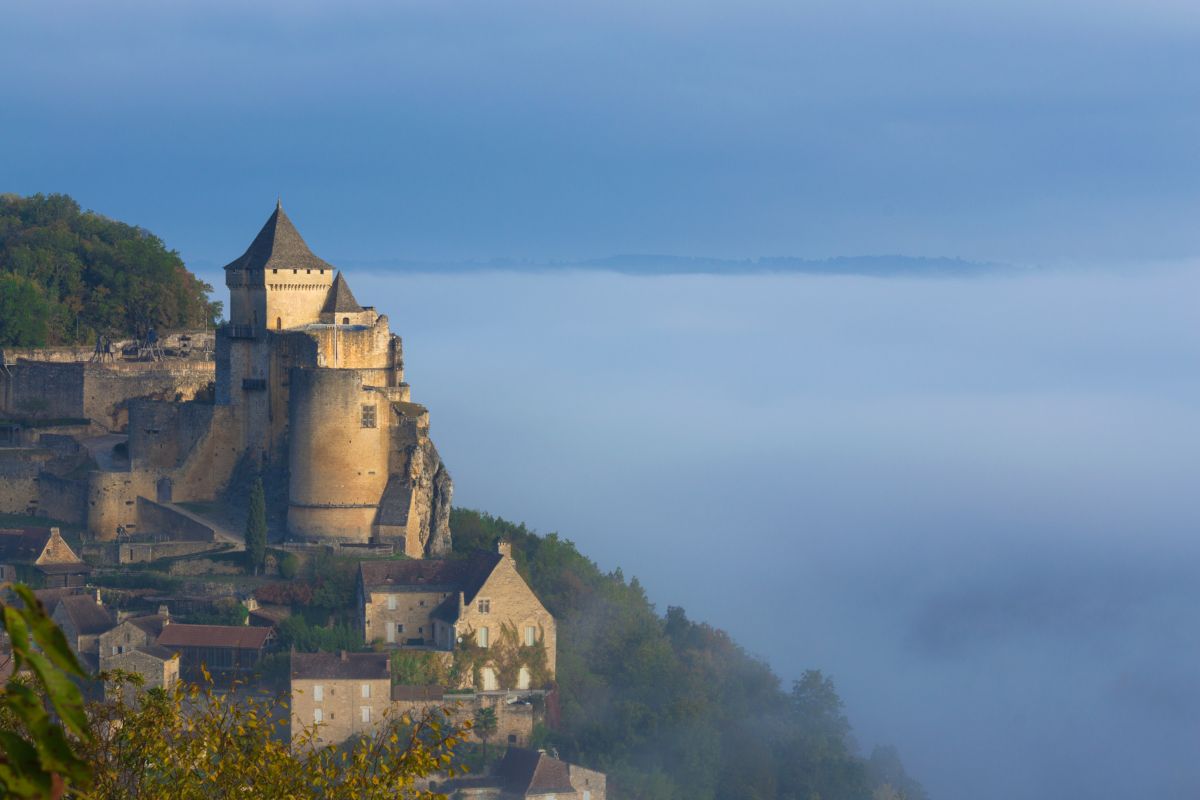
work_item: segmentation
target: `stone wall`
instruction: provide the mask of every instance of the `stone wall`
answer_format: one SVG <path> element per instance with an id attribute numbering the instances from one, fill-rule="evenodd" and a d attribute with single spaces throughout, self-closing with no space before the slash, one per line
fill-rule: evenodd
<path id="1" fill-rule="evenodd" d="M 53 454 L 48 450 L 19 448 L 1 448 L 0 453 L 0 513 L 36 515 L 40 502 L 37 476 L 42 465 L 49 461 Z"/>
<path id="2" fill-rule="evenodd" d="M 167 534 L 173 542 L 183 541 L 212 543 L 216 537 L 214 529 L 172 509 L 143 497 L 137 497 L 137 503 L 139 523 L 138 528 L 139 534 Z"/>
<path id="3" fill-rule="evenodd" d="M 64 478 L 42 471 L 38 477 L 39 514 L 61 521 L 79 525 L 87 524 L 88 481 Z"/>
<path id="4" fill-rule="evenodd" d="M 393 690 L 392 715 L 399 716 L 406 713 L 418 718 L 434 709 L 447 708 L 451 710 L 451 720 L 455 725 L 473 719 L 480 709 L 487 707 L 495 709 L 497 728 L 489 743 L 502 745 L 509 744 L 524 747 L 530 744 L 537 715 L 537 708 L 529 699 L 535 695 L 504 692 L 463 694 L 449 694 L 433 697 L 423 697 L 429 687 L 417 687 L 395 686 Z M 478 742 L 478 736 L 473 732 L 468 735 L 468 740 Z"/>
<path id="5" fill-rule="evenodd" d="M 412 639 L 434 642 L 431 613 L 449 594 L 445 592 L 392 592 L 372 590 L 362 608 L 365 641 L 369 643 L 376 642 L 403 645 Z"/>
<path id="6" fill-rule="evenodd" d="M 356 734 L 369 734 L 388 717 L 391 708 L 390 679 L 375 680 L 322 678 L 318 679 L 293 679 L 291 683 L 291 728 L 294 741 L 304 729 L 318 723 L 316 745 L 326 745 L 339 743 Z M 319 725 L 316 716 L 317 708 L 321 711 Z M 363 697 L 363 686 L 367 687 L 368 697 Z M 369 709 L 365 720 L 363 708 Z M 321 686 L 319 699 L 316 689 Z"/>

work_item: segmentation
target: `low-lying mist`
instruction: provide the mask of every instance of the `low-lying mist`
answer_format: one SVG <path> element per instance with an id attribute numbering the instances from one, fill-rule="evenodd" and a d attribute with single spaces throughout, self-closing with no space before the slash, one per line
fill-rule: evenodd
<path id="1" fill-rule="evenodd" d="M 1123 272 L 1069 272 L 963 279 L 886 279 L 792 276 L 682 276 L 639 278 L 602 273 L 422 275 L 348 274 L 359 301 L 376 305 L 403 337 L 414 399 L 431 407 L 434 438 L 456 478 L 456 504 L 483 509 L 570 537 L 602 566 L 637 575 L 662 610 L 670 603 L 726 629 L 789 680 L 810 666 L 832 674 L 863 746 L 892 742 L 934 799 L 1200 797 L 1199 581 L 1200 475 L 1200 270 L 1180 267 Z"/>

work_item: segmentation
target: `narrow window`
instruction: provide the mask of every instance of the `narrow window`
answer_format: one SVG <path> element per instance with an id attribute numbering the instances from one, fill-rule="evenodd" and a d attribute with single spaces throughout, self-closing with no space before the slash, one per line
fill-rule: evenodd
<path id="1" fill-rule="evenodd" d="M 386 627 L 386 641 L 393 644 L 396 640 L 396 623 L 389 621 Z"/>
<path id="2" fill-rule="evenodd" d="M 369 699 L 371 695 L 370 688 L 370 684 L 361 684 L 361 696 L 365 699 Z"/>
<path id="3" fill-rule="evenodd" d="M 277 331 L 282 329 L 282 324 L 281 317 L 277 317 L 276 323 L 276 327 Z"/>
<path id="4" fill-rule="evenodd" d="M 319 702 L 323 702 L 323 685 L 315 685 L 313 689 L 313 697 L 314 701 Z"/>
<path id="5" fill-rule="evenodd" d="M 363 723 L 369 723 L 371 718 L 371 710 L 369 706 L 361 707 L 361 719 Z"/>
<path id="6" fill-rule="evenodd" d="M 343 317 L 342 322 L 343 325 L 349 325 L 350 323 L 349 318 L 347 317 Z"/>
<path id="7" fill-rule="evenodd" d="M 388 610 L 396 610 L 396 601 L 397 599 L 395 595 L 388 595 Z"/>
<path id="8" fill-rule="evenodd" d="M 478 612 L 481 614 L 490 614 L 490 599 L 480 599 L 477 604 Z"/>
<path id="9" fill-rule="evenodd" d="M 314 723 L 319 724 L 323 722 L 323 718 L 322 709 L 318 708 L 315 708 L 313 714 L 314 712 Z"/>
<path id="10" fill-rule="evenodd" d="M 361 428 L 376 428 L 376 407 L 373 405 L 362 405 Z"/>
<path id="11" fill-rule="evenodd" d="M 536 630 L 534 626 L 526 626 L 525 631 L 525 646 L 533 646 L 536 641 Z"/>
<path id="12" fill-rule="evenodd" d="M 477 637 L 477 641 L 480 647 L 487 648 L 489 644 L 489 632 L 487 627 L 481 627 L 478 632 Z"/>

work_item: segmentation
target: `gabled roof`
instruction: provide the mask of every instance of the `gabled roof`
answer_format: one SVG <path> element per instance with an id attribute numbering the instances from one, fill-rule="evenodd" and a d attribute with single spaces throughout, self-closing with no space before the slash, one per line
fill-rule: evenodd
<path id="1" fill-rule="evenodd" d="M 280 203 L 243 255 L 226 265 L 225 269 L 251 270 L 270 269 L 334 269 L 331 265 L 314 255 L 283 210 Z"/>
<path id="2" fill-rule="evenodd" d="M 141 616 L 129 618 L 125 620 L 141 629 L 151 636 L 157 637 L 165 626 L 168 618 L 158 614 Z"/>
<path id="3" fill-rule="evenodd" d="M 261 649 L 272 635 L 272 628 L 253 626 L 204 625 L 172 623 L 163 627 L 156 644 L 167 648 L 178 647 L 211 647 L 237 649 Z"/>
<path id="4" fill-rule="evenodd" d="M 537 751 L 510 746 L 494 771 L 504 790 L 521 795 L 536 795 L 552 793 L 574 793 L 575 789 L 570 782 L 569 764 Z"/>
<path id="5" fill-rule="evenodd" d="M 28 528 L 24 529 L 0 529 L 0 560 L 11 562 L 15 561 L 33 563 L 42 553 L 51 537 L 51 530 L 47 528 Z"/>
<path id="6" fill-rule="evenodd" d="M 360 579 L 367 590 L 394 590 L 400 592 L 463 592 L 466 596 L 466 602 L 470 602 L 502 559 L 500 553 L 477 552 L 464 559 L 418 559 L 387 561 L 365 561 L 360 563 Z"/>
<path id="7" fill-rule="evenodd" d="M 363 680 L 390 680 L 389 657 L 387 653 L 350 653 L 343 651 L 339 653 L 291 653 L 291 679 L 340 679 Z"/>
<path id="8" fill-rule="evenodd" d="M 75 595 L 61 598 L 58 602 L 58 608 L 63 609 L 78 634 L 85 635 L 102 633 L 114 627 L 115 622 L 106 608 L 96 602 L 95 598 L 89 595 Z"/>
<path id="9" fill-rule="evenodd" d="M 330 288 L 324 305 L 320 313 L 351 313 L 362 312 L 363 308 L 359 305 L 342 273 L 339 270 Z"/>

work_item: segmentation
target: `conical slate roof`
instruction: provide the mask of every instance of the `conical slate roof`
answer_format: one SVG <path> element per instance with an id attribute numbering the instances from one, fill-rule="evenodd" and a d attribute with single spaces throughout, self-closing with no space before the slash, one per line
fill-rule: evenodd
<path id="1" fill-rule="evenodd" d="M 334 269 L 331 265 L 314 255 L 278 202 L 276 209 L 242 256 L 226 265 L 224 269 L 250 270 L 271 269 Z"/>
<path id="2" fill-rule="evenodd" d="M 322 313 L 363 312 L 362 307 L 358 304 L 341 272 L 339 272 L 330 288 L 326 301 L 322 309 Z"/>

